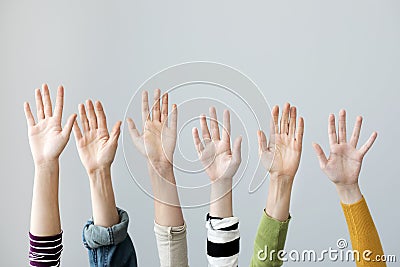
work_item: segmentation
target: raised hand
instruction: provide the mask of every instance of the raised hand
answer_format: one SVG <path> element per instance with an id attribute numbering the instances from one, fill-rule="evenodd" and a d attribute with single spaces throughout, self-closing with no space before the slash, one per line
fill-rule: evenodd
<path id="1" fill-rule="evenodd" d="M 241 147 L 242 137 L 240 136 L 235 139 L 232 151 L 231 149 L 230 138 L 231 131 L 230 118 L 230 114 L 228 110 L 224 111 L 223 117 L 222 138 L 221 136 L 215 108 L 211 107 L 209 111 L 210 115 L 210 125 L 211 133 L 210 133 L 205 114 L 201 115 L 200 120 L 203 142 L 200 140 L 198 129 L 194 128 L 192 132 L 195 146 L 199 157 L 211 182 L 210 207 L 210 215 L 212 216 L 224 218 L 233 216 L 232 199 L 232 180 L 238 169 L 241 162 Z"/>
<path id="2" fill-rule="evenodd" d="M 300 117 L 297 125 L 297 110 L 295 106 L 290 107 L 290 103 L 286 103 L 283 108 L 281 119 L 279 125 L 279 106 L 273 106 L 272 113 L 273 120 L 270 126 L 270 139 L 268 143 L 264 131 L 258 131 L 259 153 L 263 164 L 270 173 L 270 182 L 269 189 L 265 211 L 268 215 L 277 220 L 282 221 L 286 221 L 289 217 L 289 212 L 292 187 L 295 175 L 298 169 L 302 151 L 302 147 L 304 128 L 304 119 Z"/>
<path id="3" fill-rule="evenodd" d="M 109 133 L 107 126 L 106 116 L 103 108 L 101 102 L 97 101 L 94 106 L 91 100 L 86 101 L 87 110 L 87 114 L 84 104 L 79 104 L 79 110 L 83 132 L 79 127 L 77 122 L 74 123 L 74 133 L 80 158 L 85 168 L 89 174 L 97 170 L 107 168 L 109 169 L 115 157 L 120 131 L 121 121 L 118 121 L 114 126 L 110 134 Z"/>
<path id="4" fill-rule="evenodd" d="M 242 137 L 240 136 L 235 139 L 233 146 L 233 150 L 231 150 L 230 139 L 231 128 L 230 121 L 230 114 L 228 110 L 224 110 L 223 118 L 222 137 L 221 137 L 215 108 L 211 107 L 209 111 L 210 115 L 210 124 L 211 134 L 208 127 L 205 114 L 203 114 L 200 119 L 203 142 L 200 139 L 198 129 L 194 128 L 192 132 L 195 146 L 199 157 L 204 167 L 207 174 L 212 182 L 216 181 L 219 179 L 232 179 L 238 169 L 241 162 L 241 145 Z"/>
<path id="5" fill-rule="evenodd" d="M 82 104 L 79 105 L 79 110 L 83 132 L 79 127 L 77 122 L 74 123 L 74 134 L 79 155 L 82 162 L 88 174 L 90 183 L 93 215 L 94 224 L 104 227 L 111 227 L 119 222 L 119 217 L 116 206 L 111 177 L 111 165 L 114 160 L 118 143 L 120 132 L 121 121 L 116 122 L 110 134 L 107 127 L 106 115 L 102 106 L 101 102 L 97 101 L 94 106 L 90 99 L 86 103 L 86 107 Z"/>
<path id="6" fill-rule="evenodd" d="M 296 125 L 297 114 L 297 110 L 295 106 L 290 107 L 290 103 L 286 103 L 283 109 L 280 124 L 278 123 L 279 115 L 279 106 L 274 106 L 272 110 L 273 124 L 271 122 L 270 137 L 269 143 L 267 140 L 265 133 L 259 129 L 258 134 L 259 152 L 262 164 L 268 169 L 271 179 L 282 179 L 293 180 L 299 166 L 302 149 L 302 144 L 304 129 L 304 121 L 302 117 L 299 118 L 298 125 Z"/>
<path id="7" fill-rule="evenodd" d="M 337 187 L 340 196 L 343 202 L 353 202 L 362 197 L 358 185 L 358 180 L 362 164 L 362 160 L 377 138 L 377 133 L 373 132 L 367 142 L 359 149 L 357 148 L 362 122 L 362 117 L 358 116 L 356 120 L 350 142 L 347 142 L 346 131 L 346 114 L 345 110 L 340 110 L 339 117 L 338 130 L 336 133 L 335 117 L 332 113 L 329 117 L 328 128 L 328 132 L 330 147 L 330 154 L 328 158 L 319 144 L 313 144 L 314 149 L 318 157 L 321 169 Z"/>
<path id="8" fill-rule="evenodd" d="M 144 91 L 142 94 L 142 110 L 143 132 L 140 134 L 134 122 L 131 118 L 127 119 L 130 134 L 135 147 L 139 150 L 141 154 L 145 156 L 154 169 L 159 172 L 159 171 L 167 169 L 171 170 L 173 166 L 173 156 L 176 144 L 177 134 L 177 106 L 173 104 L 170 121 L 168 124 L 168 95 L 167 93 L 162 96 L 162 103 L 160 109 L 160 97 L 161 91 L 157 88 L 154 92 L 154 102 L 151 115 L 150 114 L 148 96 L 148 92 Z"/>
<path id="9" fill-rule="evenodd" d="M 59 212 L 58 198 L 59 180 L 59 157 L 66 145 L 69 139 L 73 124 L 76 118 L 76 113 L 70 116 L 64 128 L 61 126 L 64 97 L 64 90 L 61 85 L 58 89 L 55 108 L 53 112 L 48 86 L 45 83 L 42 87 L 42 92 L 37 88 L 35 92 L 37 112 L 37 120 L 36 122 L 28 102 L 23 103 L 28 127 L 28 134 L 30 146 L 35 166 L 35 174 L 33 190 L 30 229 L 30 233 L 37 236 L 52 236 L 61 233 L 61 224 Z"/>
<path id="10" fill-rule="evenodd" d="M 135 146 L 141 154 L 145 156 L 147 160 L 148 169 L 151 180 L 154 197 L 155 217 L 155 222 L 160 225 L 167 226 L 182 226 L 184 222 L 183 216 L 180 205 L 173 168 L 173 156 L 175 148 L 177 136 L 177 106 L 173 104 L 170 121 L 168 122 L 169 118 L 168 105 L 168 95 L 167 93 L 162 96 L 161 109 L 160 106 L 160 99 L 161 91 L 157 88 L 154 92 L 154 103 L 151 110 L 151 115 L 149 108 L 148 91 L 142 92 L 142 111 L 143 131 L 141 135 L 134 122 L 131 118 L 127 118 L 128 127 L 130 135 Z"/>
<path id="11" fill-rule="evenodd" d="M 46 84 L 43 84 L 41 93 L 40 89 L 36 89 L 35 93 L 37 112 L 37 123 L 35 120 L 28 102 L 24 103 L 25 114 L 28 126 L 28 131 L 29 141 L 33 158 L 36 165 L 46 164 L 47 162 L 58 161 L 60 155 L 68 142 L 71 132 L 73 124 L 76 118 L 76 114 L 71 114 L 64 128 L 61 126 L 64 101 L 64 89 L 61 85 L 58 89 L 54 113 L 53 112 L 52 104 L 48 87 Z"/>

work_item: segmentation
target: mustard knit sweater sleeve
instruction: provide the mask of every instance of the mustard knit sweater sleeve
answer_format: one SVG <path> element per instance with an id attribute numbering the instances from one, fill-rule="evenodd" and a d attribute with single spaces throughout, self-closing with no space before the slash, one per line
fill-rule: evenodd
<path id="1" fill-rule="evenodd" d="M 378 256 L 384 255 L 380 239 L 369 210 L 366 202 L 363 197 L 359 202 L 352 204 L 345 204 L 341 203 L 347 223 L 350 235 L 353 250 L 356 250 L 360 252 L 360 261 L 357 261 L 357 267 L 381 267 L 386 266 L 386 262 L 379 262 L 380 259 L 376 260 Z M 370 261 L 363 259 L 363 252 L 367 250 L 372 252 L 368 257 Z"/>

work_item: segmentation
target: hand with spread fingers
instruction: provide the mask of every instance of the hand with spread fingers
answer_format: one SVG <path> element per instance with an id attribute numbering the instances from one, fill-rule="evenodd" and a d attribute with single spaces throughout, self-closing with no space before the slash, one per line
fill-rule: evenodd
<path id="1" fill-rule="evenodd" d="M 153 193 L 155 198 L 155 220 L 159 225 L 178 226 L 184 223 L 177 191 L 173 167 L 173 156 L 176 144 L 177 136 L 177 106 L 172 104 L 172 110 L 169 114 L 168 92 L 161 96 L 161 90 L 157 88 L 154 92 L 154 103 L 150 110 L 147 90 L 142 93 L 142 110 L 143 132 L 140 133 L 131 117 L 127 119 L 129 132 L 134 145 L 142 155 L 146 156 L 148 169 L 152 184 Z"/>
<path id="2" fill-rule="evenodd" d="M 24 102 L 24 109 L 28 127 L 28 136 L 35 167 L 35 172 L 33 189 L 29 236 L 30 244 L 29 262 L 31 266 L 39 266 L 45 263 L 54 266 L 59 266 L 63 248 L 62 241 L 62 237 L 61 222 L 59 208 L 59 158 L 69 140 L 76 114 L 72 114 L 68 119 L 66 125 L 62 128 L 62 116 L 64 104 L 64 89 L 61 85 L 58 89 L 54 112 L 49 90 L 47 85 L 43 83 L 42 90 L 36 89 L 35 93 L 37 112 L 37 119 L 36 122 L 28 102 Z"/>
<path id="3" fill-rule="evenodd" d="M 154 91 L 154 103 L 150 110 L 147 90 L 142 93 L 142 112 L 143 132 L 140 134 L 132 118 L 127 119 L 129 132 L 134 145 L 142 155 L 146 157 L 148 170 L 152 186 L 154 201 L 154 228 L 160 262 L 160 266 L 188 266 L 186 227 L 183 216 L 176 184 L 173 165 L 173 156 L 177 139 L 177 106 L 173 104 L 171 113 L 169 113 L 168 92 L 162 95 L 159 88 Z"/>
<path id="4" fill-rule="evenodd" d="M 282 179 L 293 180 L 299 166 L 302 149 L 302 144 L 304 129 L 304 121 L 302 117 L 299 118 L 298 125 L 296 121 L 297 117 L 297 110 L 295 106 L 290 107 L 290 104 L 286 103 L 283 109 L 280 123 L 278 122 L 279 116 L 279 106 L 274 106 L 272 110 L 273 125 L 271 122 L 269 143 L 265 134 L 261 129 L 258 133 L 259 153 L 263 164 L 269 171 L 271 179 Z"/>
<path id="5" fill-rule="evenodd" d="M 270 137 L 268 142 L 264 132 L 260 130 L 257 132 L 259 147 L 259 153 L 262 164 L 269 170 L 270 177 L 267 200 L 261 219 L 255 240 L 254 245 L 253 255 L 250 266 L 254 267 L 263 266 L 280 266 L 284 263 L 280 258 L 275 255 L 268 256 L 262 261 L 259 257 L 259 252 L 267 247 L 271 251 L 283 251 L 287 235 L 290 219 L 290 214 L 289 214 L 292 190 L 294 179 L 299 167 L 301 157 L 304 128 L 304 121 L 302 117 L 297 120 L 297 108 L 287 103 L 283 106 L 281 118 L 279 122 L 279 106 L 274 106 L 271 113 L 272 119 L 270 126 Z"/>
<path id="6" fill-rule="evenodd" d="M 52 104 L 48 87 L 45 83 L 42 87 L 42 92 L 38 89 L 36 89 L 35 93 L 37 112 L 37 122 L 35 120 L 28 102 L 25 102 L 24 106 L 28 127 L 28 133 L 29 141 L 34 162 L 39 165 L 58 160 L 60 155 L 67 144 L 70 137 L 73 124 L 76 118 L 76 114 L 72 114 L 68 119 L 64 129 L 61 124 L 64 101 L 64 89 L 61 85 L 58 89 L 54 113 L 53 111 Z"/>
<path id="7" fill-rule="evenodd" d="M 119 222 L 119 217 L 116 206 L 111 176 L 111 165 L 115 158 L 120 132 L 121 121 L 118 121 L 109 135 L 108 131 L 106 117 L 102 104 L 98 101 L 94 104 L 89 99 L 86 103 L 86 107 L 82 104 L 79 105 L 79 111 L 81 119 L 82 131 L 76 121 L 74 125 L 74 133 L 77 147 L 80 158 L 88 174 L 90 183 L 92 203 L 93 217 L 94 224 L 103 227 L 111 227 Z"/>
<path id="8" fill-rule="evenodd" d="M 346 123 L 346 114 L 345 110 L 340 110 L 339 117 L 338 130 L 336 133 L 335 117 L 332 113 L 329 117 L 328 128 L 328 132 L 330 148 L 330 154 L 328 159 L 320 145 L 314 143 L 313 146 L 318 157 L 321 169 L 336 186 L 343 203 L 354 202 L 362 198 L 362 196 L 358 185 L 358 181 L 363 159 L 366 154 L 373 144 L 377 137 L 377 133 L 373 132 L 370 137 L 360 149 L 357 149 L 362 123 L 362 117 L 358 116 L 356 120 L 351 138 L 349 142 L 347 142 Z"/>
<path id="9" fill-rule="evenodd" d="M 94 106 L 91 100 L 86 101 L 87 110 L 87 114 L 84 104 L 79 104 L 79 112 L 81 119 L 82 131 L 76 121 L 74 125 L 74 133 L 77 143 L 78 153 L 85 168 L 89 174 L 100 169 L 110 168 L 116 153 L 120 131 L 121 121 L 118 121 L 114 126 L 110 134 L 107 127 L 106 116 L 101 102 L 97 101 Z"/>
<path id="10" fill-rule="evenodd" d="M 144 91 L 142 94 L 142 111 L 143 131 L 141 135 L 134 122 L 131 118 L 127 119 L 130 135 L 135 146 L 139 151 L 143 155 L 147 158 L 149 164 L 151 164 L 154 170 L 158 172 L 172 171 L 173 163 L 173 156 L 176 144 L 177 134 L 177 109 L 176 105 L 172 105 L 172 110 L 169 119 L 168 106 L 168 95 L 167 93 L 162 96 L 161 109 L 160 106 L 160 97 L 161 91 L 157 88 L 154 92 L 154 103 L 151 109 L 151 114 L 149 109 L 148 92 Z"/>
<path id="11" fill-rule="evenodd" d="M 241 147 L 242 137 L 240 136 L 235 139 L 233 146 L 233 150 L 231 150 L 231 135 L 230 114 L 228 110 L 224 111 L 223 117 L 222 136 L 221 136 L 215 107 L 211 107 L 209 111 L 210 113 L 210 129 L 207 124 L 206 116 L 203 114 L 200 119 L 203 142 L 200 139 L 197 127 L 193 129 L 193 135 L 194 143 L 200 159 L 204 167 L 207 174 L 213 183 L 219 179 L 232 179 L 238 169 L 241 162 Z"/>

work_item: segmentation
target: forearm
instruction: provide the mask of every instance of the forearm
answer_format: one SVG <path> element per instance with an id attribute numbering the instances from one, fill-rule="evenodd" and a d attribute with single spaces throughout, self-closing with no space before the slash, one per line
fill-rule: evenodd
<path id="1" fill-rule="evenodd" d="M 225 218 L 233 216 L 232 199 L 232 179 L 225 179 L 221 180 L 217 180 L 211 184 L 210 205 L 210 215 L 213 217 Z"/>
<path id="2" fill-rule="evenodd" d="M 209 266 L 238 266 L 239 244 L 240 235 L 239 230 L 239 221 L 237 217 L 233 217 L 232 198 L 232 178 L 221 178 L 211 183 L 210 206 L 210 210 L 206 225 L 208 230 L 207 233 L 207 257 Z"/>
<path id="3" fill-rule="evenodd" d="M 119 223 L 119 217 L 116 206 L 114 194 L 111 177 L 111 171 L 108 167 L 106 168 L 101 168 L 89 173 L 91 193 L 93 220 L 95 225 L 105 227 L 110 227 L 118 223 Z"/>
<path id="4" fill-rule="evenodd" d="M 156 169 L 151 163 L 148 163 L 149 174 L 151 179 L 152 186 L 154 198 L 154 203 L 155 221 L 158 225 L 165 226 L 180 226 L 184 225 L 184 221 L 179 199 L 176 183 L 172 166 L 168 166 L 162 167 Z"/>
<path id="5" fill-rule="evenodd" d="M 33 190 L 32 205 L 31 212 L 30 233 L 36 236 L 53 236 L 61 233 L 61 227 L 59 211 L 59 200 L 58 196 L 59 182 L 59 164 L 58 160 L 35 165 L 35 174 Z"/>
<path id="6" fill-rule="evenodd" d="M 293 182 L 293 179 L 290 178 L 286 179 L 271 177 L 269 187 L 267 201 L 265 211 L 269 216 L 281 222 L 286 221 L 289 217 L 289 213 L 291 194 Z"/>

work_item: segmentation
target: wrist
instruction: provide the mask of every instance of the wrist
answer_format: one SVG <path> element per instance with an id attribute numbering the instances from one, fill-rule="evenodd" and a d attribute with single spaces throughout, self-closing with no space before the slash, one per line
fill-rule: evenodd
<path id="1" fill-rule="evenodd" d="M 58 168 L 59 166 L 59 160 L 57 157 L 56 159 L 36 161 L 34 161 L 35 169 L 36 170 L 45 170 L 49 169 Z"/>
<path id="2" fill-rule="evenodd" d="M 167 179 L 168 178 L 172 176 L 174 176 L 173 165 L 169 162 L 159 162 L 149 161 L 147 162 L 148 168 L 148 170 L 151 177 L 159 177 Z"/>
<path id="3" fill-rule="evenodd" d="M 232 178 L 225 178 L 216 180 L 211 183 L 210 206 L 210 216 L 225 218 L 233 216 L 232 199 Z"/>
<path id="4" fill-rule="evenodd" d="M 269 216 L 275 219 L 281 221 L 286 221 L 289 217 L 289 211 L 291 195 L 293 182 L 293 178 L 289 179 L 281 179 L 273 180 L 271 179 L 268 192 L 268 196 L 265 211 Z"/>
<path id="5" fill-rule="evenodd" d="M 107 179 L 111 179 L 111 167 L 109 166 L 104 166 L 98 168 L 87 170 L 87 171 L 90 181 L 94 181 Z"/>
<path id="6" fill-rule="evenodd" d="M 357 182 L 353 184 L 347 184 L 349 185 L 343 184 L 336 184 L 336 189 L 338 193 L 341 202 L 345 204 L 352 204 L 358 202 L 363 197 L 359 186 Z"/>

